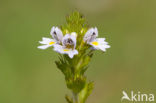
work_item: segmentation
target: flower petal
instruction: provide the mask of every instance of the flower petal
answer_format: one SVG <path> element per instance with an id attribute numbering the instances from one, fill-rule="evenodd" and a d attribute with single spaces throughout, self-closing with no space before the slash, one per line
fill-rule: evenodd
<path id="1" fill-rule="evenodd" d="M 78 51 L 76 50 L 71 50 L 68 52 L 67 53 L 70 58 L 73 58 L 74 56 L 74 55 L 78 54 Z"/>
<path id="2" fill-rule="evenodd" d="M 64 54 L 63 47 L 62 45 L 57 44 L 55 45 L 54 46 L 54 51 L 58 52 L 59 53 Z"/>
<path id="3" fill-rule="evenodd" d="M 52 45 L 41 45 L 43 46 L 39 46 L 36 48 L 42 49 L 46 49 Z"/>
<path id="4" fill-rule="evenodd" d="M 59 43 L 61 43 L 63 36 L 63 34 L 61 30 L 57 27 L 52 27 L 51 32 L 50 33 L 55 40 Z"/>
<path id="5" fill-rule="evenodd" d="M 56 44 L 55 40 L 48 38 L 43 37 L 42 39 L 43 40 L 38 42 L 41 44 L 45 44 L 37 47 L 40 49 L 47 49 L 49 47 L 54 45 L 55 44 Z"/>
<path id="6" fill-rule="evenodd" d="M 76 39 L 77 37 L 77 33 L 76 32 L 72 32 L 71 35 L 75 37 Z"/>
<path id="7" fill-rule="evenodd" d="M 90 28 L 86 33 L 83 39 L 85 42 L 89 43 L 93 41 L 94 41 L 94 40 L 98 35 L 98 31 L 96 27 L 94 28 Z"/>
<path id="8" fill-rule="evenodd" d="M 55 40 L 49 38 L 43 37 L 41 42 L 40 40 L 39 43 L 43 44 L 47 44 L 47 45 L 51 42 L 55 42 Z"/>
<path id="9" fill-rule="evenodd" d="M 89 44 L 93 46 L 95 50 L 96 49 L 99 50 L 106 51 L 107 48 L 110 48 L 110 45 L 107 44 L 109 43 L 105 41 L 105 38 L 98 38 L 96 39 L 90 43 Z"/>
<path id="10" fill-rule="evenodd" d="M 60 45 L 56 45 L 58 44 L 54 45 L 54 51 L 55 51 L 62 54 L 66 54 L 71 58 L 75 57 L 73 56 L 79 53 L 78 52 L 78 51 L 74 49 L 74 50 L 66 48 Z"/>
<path id="11" fill-rule="evenodd" d="M 75 49 L 76 45 L 76 37 L 74 35 L 66 34 L 63 38 L 62 42 L 63 46 L 64 46 L 68 45 L 66 44 L 73 45 Z"/>

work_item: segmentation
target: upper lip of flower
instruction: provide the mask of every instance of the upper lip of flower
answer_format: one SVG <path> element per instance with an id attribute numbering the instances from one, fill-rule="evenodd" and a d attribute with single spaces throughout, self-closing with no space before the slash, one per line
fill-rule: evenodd
<path id="1" fill-rule="evenodd" d="M 72 35 L 68 34 L 67 34 L 63 37 L 62 41 L 62 45 L 69 49 L 75 49 L 76 45 L 76 37 Z"/>
<path id="2" fill-rule="evenodd" d="M 86 33 L 84 37 L 84 41 L 88 43 L 94 40 L 98 35 L 98 31 L 96 27 L 94 28 L 90 28 Z"/>
<path id="3" fill-rule="evenodd" d="M 59 28 L 54 26 L 55 27 L 52 27 L 50 34 L 52 35 L 53 39 L 55 39 L 57 43 L 61 43 L 63 37 L 63 33 L 62 32 Z"/>

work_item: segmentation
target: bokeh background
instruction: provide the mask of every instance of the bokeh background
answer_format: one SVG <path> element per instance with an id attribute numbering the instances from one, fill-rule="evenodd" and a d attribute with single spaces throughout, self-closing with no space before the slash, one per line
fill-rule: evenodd
<path id="1" fill-rule="evenodd" d="M 96 52 L 90 64 L 90 67 L 87 72 L 88 80 L 93 80 L 95 83 L 94 91 L 88 99 L 87 103 L 121 103 L 122 91 L 125 90 L 128 94 L 131 91 L 145 93 L 149 94 L 150 93 L 156 94 L 156 28 L 156 0 L 0 0 L 0 103 L 66 103 L 64 97 L 65 93 L 70 94 L 70 92 L 66 87 L 63 74 L 56 68 L 54 61 L 58 59 L 57 54 L 50 49 L 42 50 L 37 49 L 38 42 L 43 37 L 50 37 L 49 33 L 52 26 L 58 26 L 65 23 L 65 16 L 75 10 L 77 10 L 84 14 L 87 19 L 87 21 L 92 27 L 97 26 L 100 37 L 105 37 L 111 46 L 106 53 Z"/>

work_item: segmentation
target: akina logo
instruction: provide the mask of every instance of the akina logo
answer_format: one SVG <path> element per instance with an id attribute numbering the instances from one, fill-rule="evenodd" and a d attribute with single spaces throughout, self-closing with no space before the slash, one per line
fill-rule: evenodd
<path id="1" fill-rule="evenodd" d="M 143 93 L 142 93 L 139 91 L 137 92 L 131 91 L 129 96 L 125 91 L 122 91 L 123 97 L 122 96 L 121 101 L 128 100 L 129 101 L 142 102 L 153 102 L 154 100 L 154 94 L 150 93 L 149 94 Z"/>

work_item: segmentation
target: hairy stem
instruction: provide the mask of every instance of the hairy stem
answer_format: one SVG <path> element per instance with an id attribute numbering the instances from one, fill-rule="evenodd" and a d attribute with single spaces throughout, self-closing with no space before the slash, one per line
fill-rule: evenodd
<path id="1" fill-rule="evenodd" d="M 73 92 L 73 95 L 74 103 L 79 103 L 78 96 L 78 94 Z"/>

